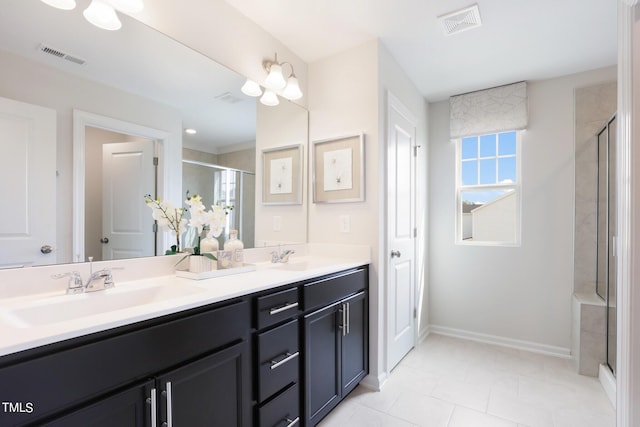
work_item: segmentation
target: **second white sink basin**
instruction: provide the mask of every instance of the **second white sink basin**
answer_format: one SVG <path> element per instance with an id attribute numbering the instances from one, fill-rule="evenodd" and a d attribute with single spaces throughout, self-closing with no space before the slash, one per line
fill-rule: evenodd
<path id="1" fill-rule="evenodd" d="M 182 285 L 159 285 L 131 288 L 124 287 L 74 295 L 66 295 L 39 299 L 22 305 L 4 310 L 2 314 L 5 319 L 16 326 L 23 327 L 37 326 L 57 323 L 94 315 L 182 297 L 205 291 L 206 289 L 196 286 Z"/>

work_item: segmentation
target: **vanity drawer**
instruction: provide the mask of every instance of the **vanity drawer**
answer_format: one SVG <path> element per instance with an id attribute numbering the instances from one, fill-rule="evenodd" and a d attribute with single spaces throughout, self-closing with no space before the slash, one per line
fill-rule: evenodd
<path id="1" fill-rule="evenodd" d="M 257 329 L 261 329 L 298 315 L 301 307 L 299 306 L 298 287 L 292 288 L 262 296 L 257 298 Z"/>
<path id="2" fill-rule="evenodd" d="M 303 293 L 304 299 L 304 310 L 308 312 L 309 310 L 331 304 L 365 289 L 368 283 L 368 270 L 365 268 L 356 270 L 348 271 L 313 282 L 304 285 Z"/>
<path id="3" fill-rule="evenodd" d="M 297 384 L 294 384 L 280 395 L 259 409 L 259 427 L 274 427 L 301 426 L 300 419 L 299 389 Z"/>
<path id="4" fill-rule="evenodd" d="M 262 402 L 289 384 L 297 382 L 299 377 L 300 356 L 299 349 L 299 337 L 298 320 L 296 319 L 276 328 L 258 335 L 258 367 L 259 375 L 258 400 Z"/>

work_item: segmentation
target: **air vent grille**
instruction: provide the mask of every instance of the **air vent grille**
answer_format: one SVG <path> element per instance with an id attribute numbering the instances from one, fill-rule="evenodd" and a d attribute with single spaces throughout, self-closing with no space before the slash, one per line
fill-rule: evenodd
<path id="1" fill-rule="evenodd" d="M 84 65 L 86 62 L 85 60 L 76 56 L 67 53 L 61 50 L 53 48 L 44 44 L 39 44 L 38 50 L 46 54 L 54 56 L 58 58 L 64 59 L 73 63 L 80 65 Z"/>
<path id="2" fill-rule="evenodd" d="M 478 5 L 474 4 L 472 6 L 437 17 L 441 24 L 445 35 L 450 35 L 454 34 L 478 27 L 482 25 Z"/>
<path id="3" fill-rule="evenodd" d="M 229 92 L 225 92 L 221 94 L 216 96 L 215 95 L 215 99 L 229 104 L 234 104 L 242 101 L 242 99 L 235 96 L 231 93 Z"/>

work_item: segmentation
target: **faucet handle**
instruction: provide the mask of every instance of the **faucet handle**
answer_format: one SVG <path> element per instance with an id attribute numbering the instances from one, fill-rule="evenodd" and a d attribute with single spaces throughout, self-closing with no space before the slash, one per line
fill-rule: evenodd
<path id="1" fill-rule="evenodd" d="M 62 273 L 50 276 L 55 279 L 61 279 L 59 278 L 69 277 L 68 287 L 66 293 L 69 294 L 83 293 L 83 286 L 82 279 L 78 271 L 74 271 L 70 272 Z"/>

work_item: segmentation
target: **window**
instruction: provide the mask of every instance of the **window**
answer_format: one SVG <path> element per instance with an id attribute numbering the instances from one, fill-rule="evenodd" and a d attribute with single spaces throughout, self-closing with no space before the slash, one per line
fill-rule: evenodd
<path id="1" fill-rule="evenodd" d="M 520 174 L 519 133 L 515 131 L 505 132 L 466 137 L 457 140 L 457 242 L 467 244 L 500 245 L 518 245 L 520 241 Z"/>

